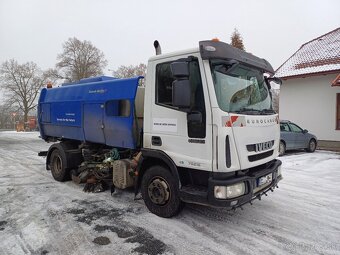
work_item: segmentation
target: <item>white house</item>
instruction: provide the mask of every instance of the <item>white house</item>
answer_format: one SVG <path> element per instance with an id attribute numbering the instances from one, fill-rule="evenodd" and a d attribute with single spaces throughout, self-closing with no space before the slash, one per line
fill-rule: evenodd
<path id="1" fill-rule="evenodd" d="M 304 44 L 285 62 L 277 69 L 275 76 L 280 77 L 283 81 L 280 90 L 280 107 L 279 114 L 281 119 L 289 120 L 316 135 L 319 140 L 319 147 L 335 147 L 340 148 L 340 27 L 328 33 L 312 40 Z"/>

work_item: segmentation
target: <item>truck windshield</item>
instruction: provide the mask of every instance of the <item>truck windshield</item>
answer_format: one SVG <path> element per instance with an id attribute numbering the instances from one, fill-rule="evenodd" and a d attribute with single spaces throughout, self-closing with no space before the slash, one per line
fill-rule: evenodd
<path id="1" fill-rule="evenodd" d="M 215 90 L 216 95 L 219 106 L 223 111 L 254 115 L 255 114 L 273 114 L 271 99 L 263 73 L 256 69 L 237 63 L 230 64 L 230 61 L 218 60 L 211 60 L 211 67 Z"/>

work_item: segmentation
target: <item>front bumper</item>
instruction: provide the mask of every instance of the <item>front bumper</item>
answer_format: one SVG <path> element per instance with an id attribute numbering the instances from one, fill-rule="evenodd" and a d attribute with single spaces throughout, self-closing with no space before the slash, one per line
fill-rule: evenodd
<path id="1" fill-rule="evenodd" d="M 189 188 L 183 187 L 180 191 L 180 195 L 183 202 L 199 204 L 215 207 L 235 208 L 243 205 L 250 202 L 258 197 L 260 199 L 262 195 L 269 191 L 274 189 L 282 178 L 282 175 L 278 176 L 278 167 L 282 164 L 280 160 L 273 160 L 267 167 L 254 171 L 247 175 L 240 177 L 236 177 L 225 179 L 218 179 L 210 177 L 208 181 L 208 187 L 204 189 L 198 189 L 194 187 Z M 227 186 L 235 184 L 240 182 L 245 182 L 246 186 L 246 191 L 244 195 L 235 198 L 227 199 L 219 199 L 215 198 L 214 193 L 214 186 Z M 271 183 L 261 189 L 257 188 L 257 182 L 258 178 L 268 175 L 268 174 L 272 174 L 272 179 Z"/>

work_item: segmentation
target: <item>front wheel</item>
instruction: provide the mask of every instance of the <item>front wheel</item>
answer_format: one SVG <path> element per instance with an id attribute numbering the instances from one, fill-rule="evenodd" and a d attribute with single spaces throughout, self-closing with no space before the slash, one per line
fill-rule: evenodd
<path id="1" fill-rule="evenodd" d="M 286 147 L 283 141 L 280 141 L 279 146 L 279 156 L 283 156 L 285 154 L 286 148 Z"/>
<path id="2" fill-rule="evenodd" d="M 183 202 L 180 200 L 178 183 L 171 173 L 165 167 L 161 166 L 154 166 L 147 169 L 142 179 L 141 190 L 144 201 L 148 209 L 153 213 L 161 217 L 168 218 L 174 216 L 180 212 L 183 207 Z"/>
<path id="3" fill-rule="evenodd" d="M 307 152 L 314 152 L 316 149 L 317 144 L 316 143 L 315 139 L 311 139 L 309 143 L 307 148 Z"/>

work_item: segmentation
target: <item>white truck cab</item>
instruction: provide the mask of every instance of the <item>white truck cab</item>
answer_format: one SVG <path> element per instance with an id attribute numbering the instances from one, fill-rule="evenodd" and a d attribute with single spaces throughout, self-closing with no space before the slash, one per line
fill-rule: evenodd
<path id="1" fill-rule="evenodd" d="M 273 74 L 274 70 L 268 62 L 222 42 L 210 41 L 201 41 L 198 48 L 169 54 L 157 55 L 149 59 L 146 79 L 144 109 L 144 128 L 142 153 L 143 159 L 140 166 L 141 188 L 143 197 L 149 209 L 156 214 L 167 217 L 179 212 L 181 201 L 208 205 L 234 208 L 244 204 L 274 188 L 281 178 L 280 161 L 275 159 L 278 155 L 278 148 L 280 135 L 278 114 L 273 110 L 268 74 Z M 172 176 L 170 181 L 164 176 L 159 176 L 157 168 L 162 172 L 166 169 Z M 154 169 L 149 177 L 143 178 L 150 168 Z M 170 201 L 175 195 L 178 201 Z"/>

